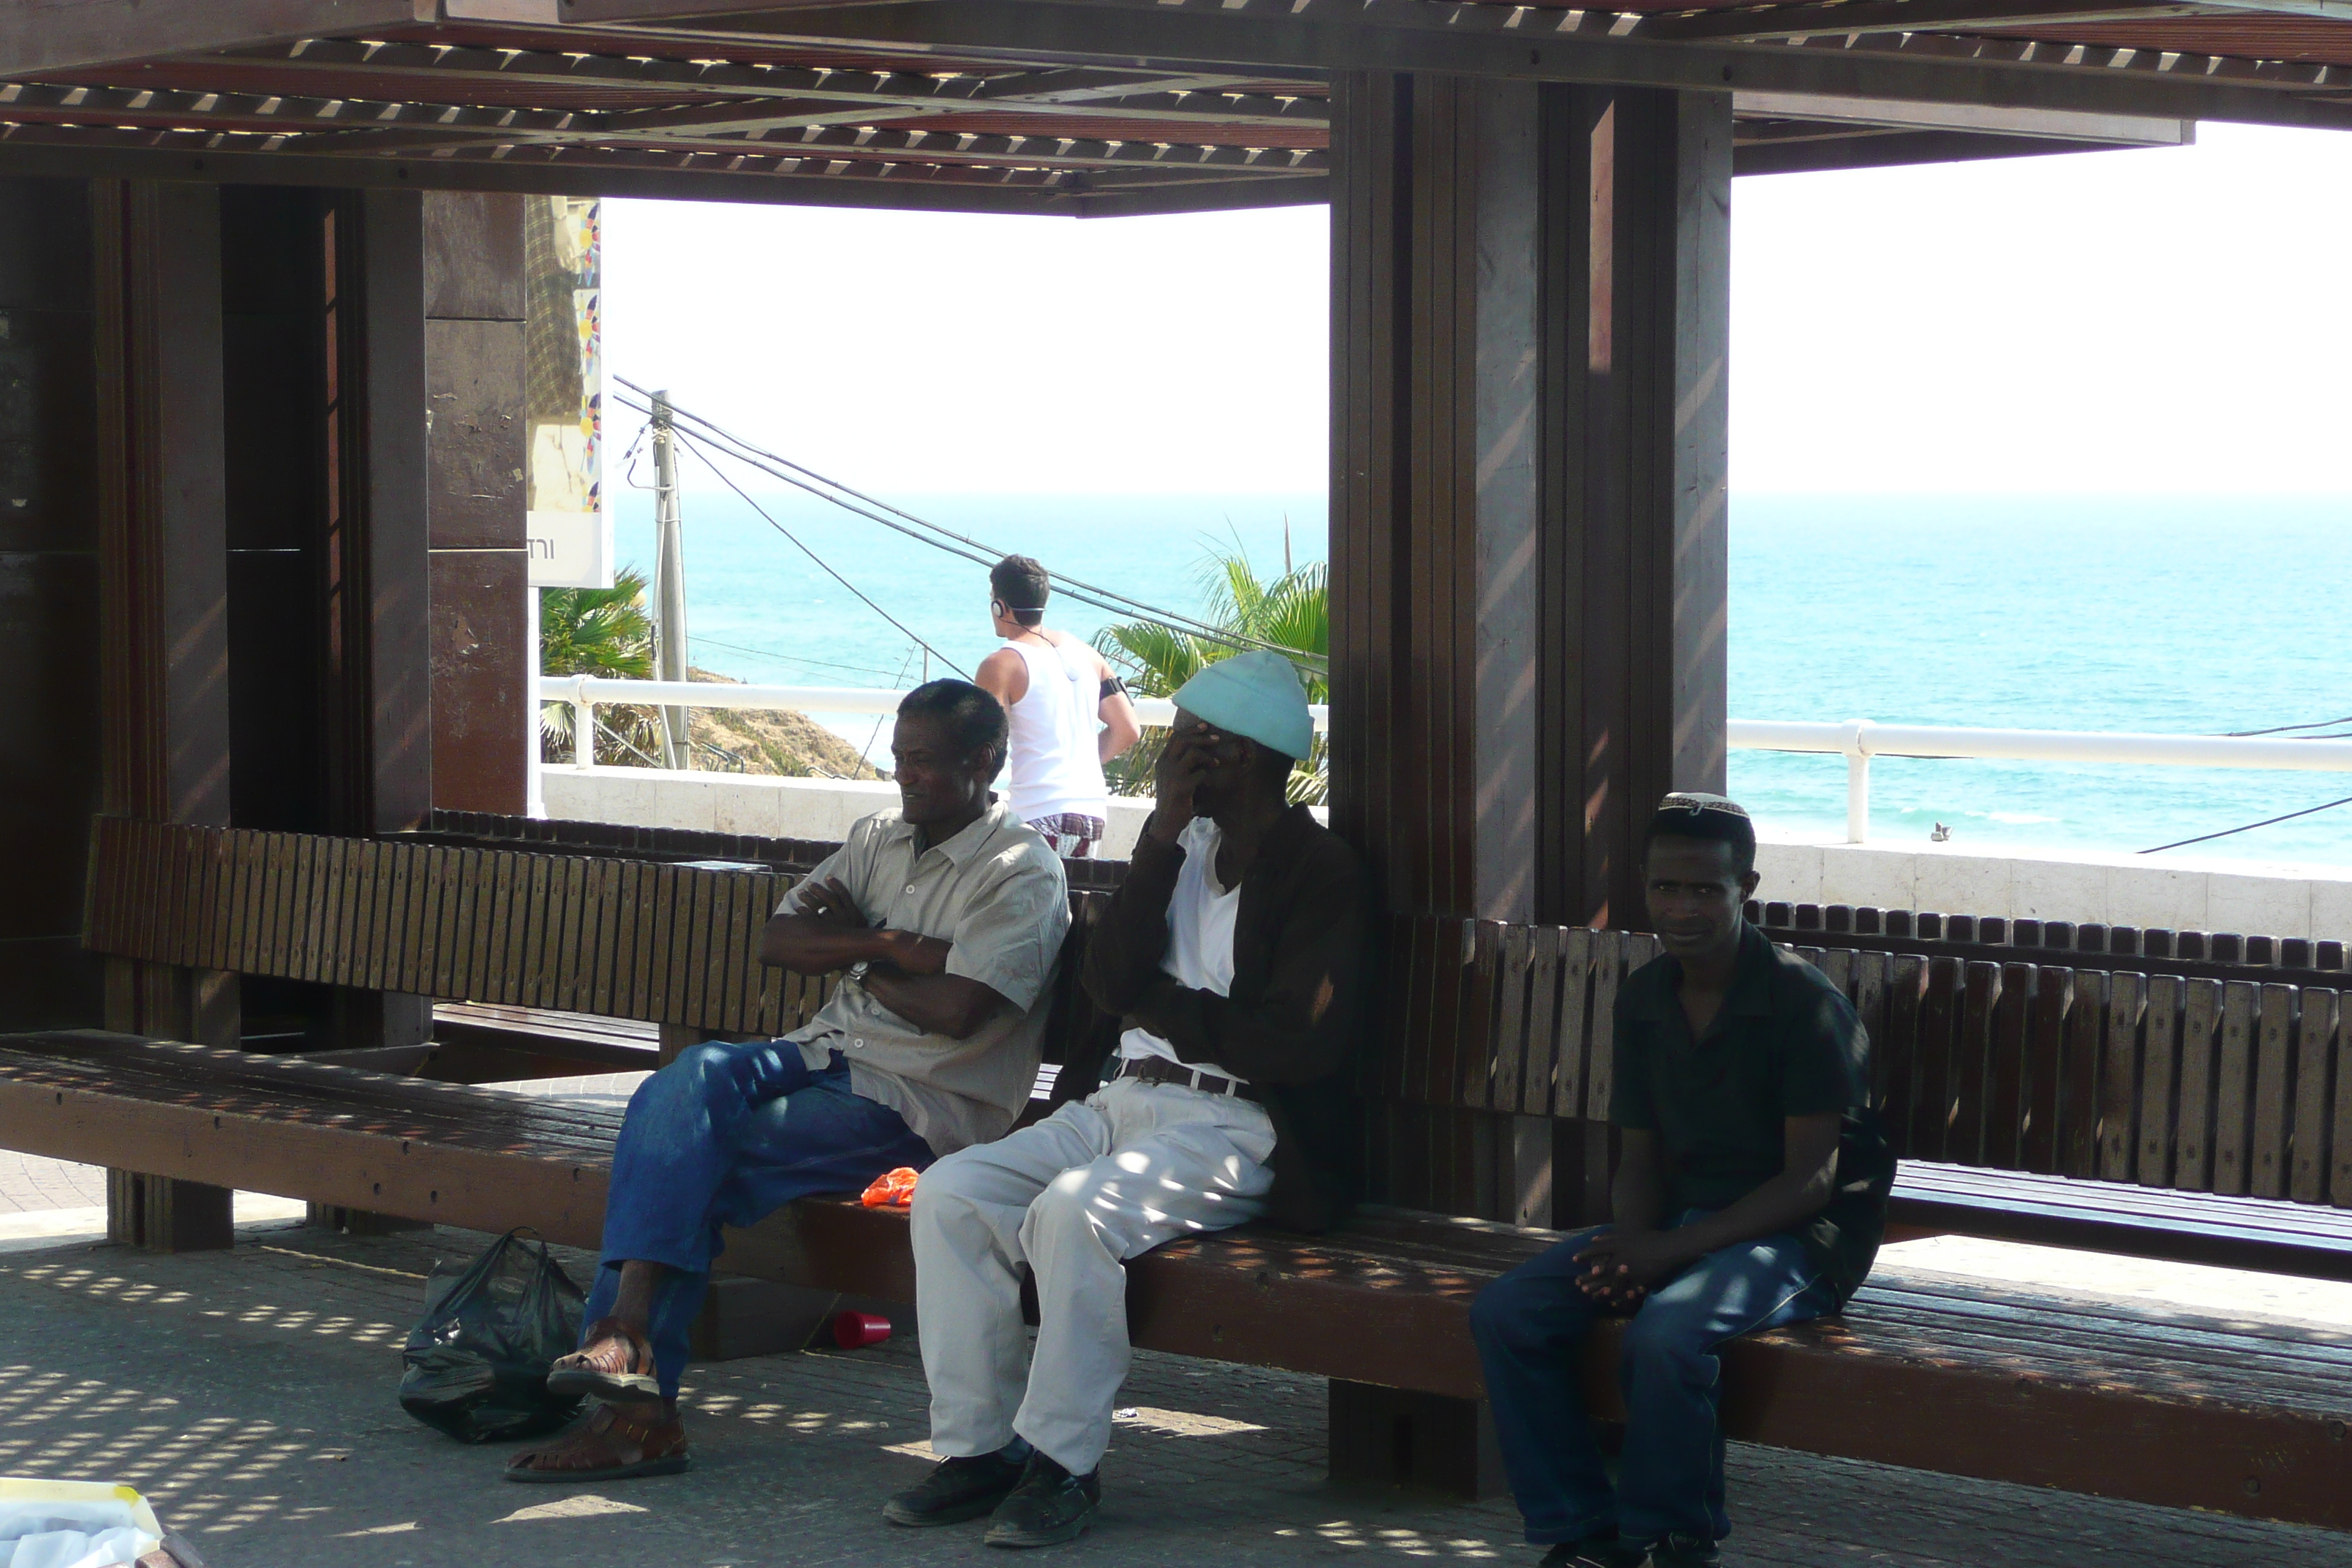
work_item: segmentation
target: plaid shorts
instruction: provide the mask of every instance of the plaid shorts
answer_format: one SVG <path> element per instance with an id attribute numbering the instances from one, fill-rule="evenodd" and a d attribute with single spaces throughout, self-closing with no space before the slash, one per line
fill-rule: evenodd
<path id="1" fill-rule="evenodd" d="M 1096 846 L 1105 834 L 1105 819 L 1080 814 L 1060 814 L 1032 820 L 1027 825 L 1042 836 L 1057 855 L 1066 858 L 1091 858 Z"/>

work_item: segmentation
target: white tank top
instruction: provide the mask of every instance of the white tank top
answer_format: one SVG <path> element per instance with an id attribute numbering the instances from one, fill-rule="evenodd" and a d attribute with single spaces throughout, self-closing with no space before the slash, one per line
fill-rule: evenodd
<path id="1" fill-rule="evenodd" d="M 1004 646 L 1017 650 L 1028 668 L 1025 694 L 1009 709 L 1011 801 L 1012 813 L 1024 823 L 1065 814 L 1108 816 L 1108 791 L 1098 755 L 1099 674 L 1083 644 L 1049 646 L 1009 641 Z"/>

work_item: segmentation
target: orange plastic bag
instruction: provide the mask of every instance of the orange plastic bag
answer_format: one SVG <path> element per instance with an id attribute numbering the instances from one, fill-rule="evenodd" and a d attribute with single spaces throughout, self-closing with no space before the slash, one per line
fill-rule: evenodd
<path id="1" fill-rule="evenodd" d="M 878 1177 L 862 1194 L 862 1203 L 867 1206 L 907 1206 L 910 1205 L 919 1176 L 918 1172 L 909 1167 L 898 1167 Z"/>

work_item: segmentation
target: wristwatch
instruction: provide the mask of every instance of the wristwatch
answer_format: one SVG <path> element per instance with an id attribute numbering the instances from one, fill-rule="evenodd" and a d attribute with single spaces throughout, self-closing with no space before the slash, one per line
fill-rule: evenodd
<path id="1" fill-rule="evenodd" d="M 849 966 L 845 972 L 846 979 L 862 983 L 871 966 L 871 960 L 861 960 Z"/>

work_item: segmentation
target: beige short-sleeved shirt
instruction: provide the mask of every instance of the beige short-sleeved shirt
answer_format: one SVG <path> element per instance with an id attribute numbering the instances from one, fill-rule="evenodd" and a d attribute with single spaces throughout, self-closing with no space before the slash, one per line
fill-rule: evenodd
<path id="1" fill-rule="evenodd" d="M 945 970 L 985 984 L 1009 1003 L 966 1040 L 929 1033 L 885 1007 L 860 984 L 845 977 L 814 1019 L 791 1036 L 812 1067 L 823 1067 L 836 1049 L 849 1064 L 853 1091 L 893 1109 L 940 1155 L 1003 1136 L 1024 1109 L 1035 1081 L 1050 1001 L 1047 990 L 1069 922 L 1066 884 L 1061 862 L 1041 837 L 997 801 L 977 820 L 942 843 L 918 850 L 919 833 L 894 807 L 855 823 L 844 845 L 785 896 L 777 913 L 798 912 L 803 891 L 825 879 L 839 879 L 870 924 L 945 940 L 951 944 Z"/>

